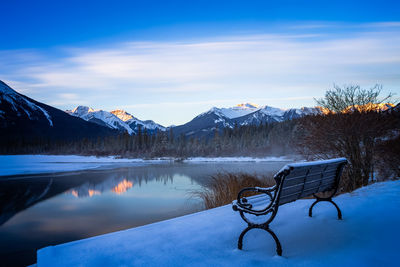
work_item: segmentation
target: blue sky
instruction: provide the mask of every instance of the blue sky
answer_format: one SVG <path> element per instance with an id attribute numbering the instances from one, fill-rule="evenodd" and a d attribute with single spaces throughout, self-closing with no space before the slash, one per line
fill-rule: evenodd
<path id="1" fill-rule="evenodd" d="M 165 125 L 185 123 L 198 114 L 214 106 L 231 106 L 243 102 L 248 102 L 285 108 L 314 105 L 313 97 L 321 97 L 334 84 L 359 84 L 368 88 L 376 83 L 383 84 L 385 92 L 400 93 L 400 5 L 398 1 L 42 1 L 16 1 L 2 1 L 0 26 L 0 77 L 18 91 L 38 100 L 62 109 L 69 109 L 80 104 L 107 110 L 122 108 L 141 119 L 152 119 Z"/>

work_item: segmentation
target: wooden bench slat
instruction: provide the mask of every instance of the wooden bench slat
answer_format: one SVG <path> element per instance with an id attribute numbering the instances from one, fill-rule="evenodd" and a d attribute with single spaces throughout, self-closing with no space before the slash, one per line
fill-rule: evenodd
<path id="1" fill-rule="evenodd" d="M 301 192 L 304 187 L 304 183 L 300 184 L 299 184 L 288 187 L 283 188 L 280 195 L 281 199 L 283 197 L 297 193 L 301 193 Z"/>
<path id="2" fill-rule="evenodd" d="M 289 181 L 294 180 L 301 178 L 302 178 L 306 175 L 307 171 L 305 170 L 300 173 L 295 173 L 294 175 L 290 174 L 285 178 L 285 181 Z M 323 173 L 325 174 L 336 173 L 337 169 L 337 165 L 335 168 L 330 168 L 326 169 Z M 308 174 L 308 176 L 319 175 L 321 174 L 322 170 L 318 170 L 320 171 L 310 171 Z"/>
<path id="3" fill-rule="evenodd" d="M 295 185 L 288 187 L 283 188 L 280 196 L 281 198 L 295 193 L 297 192 L 300 193 L 304 191 L 320 187 L 328 185 L 333 185 L 335 181 L 335 176 L 331 176 L 326 178 L 318 180 L 315 180 L 301 184 Z M 321 191 L 321 190 L 322 189 L 318 190 Z M 306 195 L 307 196 L 311 194 Z"/>
<path id="4" fill-rule="evenodd" d="M 298 183 L 283 187 L 282 191 L 287 190 L 285 189 L 296 187 L 300 185 L 304 185 L 306 188 L 309 184 L 320 183 L 321 183 L 321 181 L 331 180 L 335 180 L 335 176 L 331 175 L 331 176 L 324 177 L 321 179 L 316 179 L 307 181 L 300 183 Z"/>
<path id="5" fill-rule="evenodd" d="M 281 197 L 284 196 L 288 189 L 291 193 L 291 189 L 294 188 L 299 188 L 300 191 L 303 187 L 304 184 L 304 188 L 307 189 L 310 187 L 310 184 L 319 184 L 322 182 L 320 181 L 331 180 L 335 181 L 334 180 L 336 176 L 337 175 L 331 174 L 328 176 L 324 176 L 321 180 L 321 175 L 317 178 L 316 176 L 312 177 L 307 177 L 306 181 L 304 183 L 304 176 L 302 179 L 298 179 L 290 181 L 290 183 L 283 183 L 283 188 L 281 193 Z"/>

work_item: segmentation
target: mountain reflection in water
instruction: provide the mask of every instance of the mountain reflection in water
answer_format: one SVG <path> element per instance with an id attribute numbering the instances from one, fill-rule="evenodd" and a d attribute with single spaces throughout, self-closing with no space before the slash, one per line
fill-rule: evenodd
<path id="1" fill-rule="evenodd" d="M 226 171 L 237 172 L 262 173 L 279 169 L 285 162 L 265 163 L 251 163 L 242 163 L 162 164 L 119 168 L 111 170 L 83 171 L 71 173 L 38 175 L 11 177 L 0 177 L 0 257 L 5 265 L 28 265 L 36 262 L 36 250 L 43 247 L 71 241 L 138 226 L 195 212 L 203 209 L 203 204 L 200 199 L 193 197 L 192 192 L 201 189 L 213 174 Z"/>
<path id="2" fill-rule="evenodd" d="M 103 193 L 107 188 L 109 184 L 110 186 L 110 191 L 115 193 L 119 195 L 124 193 L 133 186 L 133 182 L 129 181 L 125 178 L 121 178 L 122 180 L 123 181 L 108 180 L 99 185 L 83 185 L 79 187 L 73 189 L 67 192 L 70 193 L 76 197 L 91 197 L 95 195 L 99 195 Z M 115 186 L 115 182 L 117 183 Z"/>
<path id="3" fill-rule="evenodd" d="M 66 174 L 35 176 L 24 176 L 20 178 L 16 178 L 8 179 L 4 178 L 0 180 L 0 226 L 9 220 L 16 214 L 34 205 L 39 202 L 65 192 L 71 194 L 75 197 L 90 197 L 101 194 L 105 192 L 111 192 L 119 195 L 124 193 L 135 185 L 139 187 L 152 181 L 166 185 L 168 183 L 174 184 L 174 176 L 178 175 L 186 177 L 192 183 L 197 183 L 194 181 L 200 179 L 199 175 L 191 177 L 185 173 L 185 168 L 180 168 L 179 166 L 171 167 L 171 165 L 161 166 L 152 166 L 118 169 L 103 171 L 91 171 Z M 198 185 L 203 182 L 197 182 Z"/>

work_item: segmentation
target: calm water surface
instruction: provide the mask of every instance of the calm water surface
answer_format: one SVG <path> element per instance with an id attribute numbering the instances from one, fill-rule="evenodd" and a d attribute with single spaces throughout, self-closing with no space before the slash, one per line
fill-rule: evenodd
<path id="1" fill-rule="evenodd" d="M 203 209 L 203 202 L 192 193 L 202 188 L 207 182 L 210 176 L 219 172 L 242 172 L 264 174 L 279 170 L 287 162 L 246 162 L 244 163 L 176 163 L 129 167 L 109 170 L 86 171 L 48 175 L 9 177 L 0 177 L 0 265 L 9 266 L 28 265 L 36 262 L 36 250 L 44 247 L 147 224 L 195 212 Z"/>

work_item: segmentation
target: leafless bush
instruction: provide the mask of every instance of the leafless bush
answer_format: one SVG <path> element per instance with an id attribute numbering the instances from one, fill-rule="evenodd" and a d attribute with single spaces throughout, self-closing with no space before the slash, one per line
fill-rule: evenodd
<path id="1" fill-rule="evenodd" d="M 219 173 L 213 176 L 212 175 L 210 182 L 201 190 L 194 193 L 203 200 L 206 208 L 207 209 L 213 208 L 231 203 L 237 196 L 240 190 L 246 187 L 266 187 L 273 186 L 275 182 L 271 175 L 262 176 L 252 175 L 244 173 Z"/>
<path id="2" fill-rule="evenodd" d="M 400 178 L 400 135 L 397 138 L 389 140 L 383 142 L 379 145 L 377 153 L 378 169 L 380 175 L 388 179 L 395 178 Z"/>
<path id="3" fill-rule="evenodd" d="M 365 91 L 358 86 L 349 86 L 343 88 L 337 87 L 333 90 L 327 91 L 325 98 L 316 101 L 323 107 L 326 114 L 306 117 L 301 120 L 300 124 L 301 132 L 304 134 L 298 138 L 297 146 L 300 152 L 309 159 L 323 159 L 335 157 L 346 157 L 349 163 L 342 178 L 342 184 L 341 189 L 344 191 L 351 191 L 359 187 L 367 185 L 375 179 L 374 175 L 378 162 L 376 157 L 378 144 L 382 140 L 389 138 L 389 132 L 395 128 L 393 117 L 379 111 L 383 103 L 381 101 L 390 99 L 390 95 L 382 99 L 378 98 L 381 87 L 378 86 Z"/>

